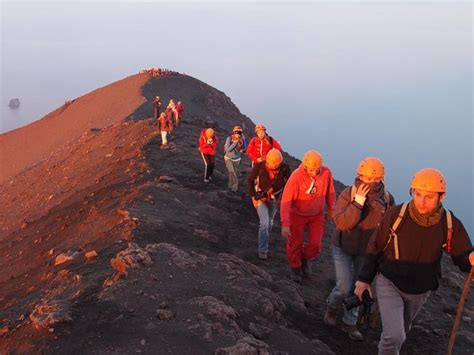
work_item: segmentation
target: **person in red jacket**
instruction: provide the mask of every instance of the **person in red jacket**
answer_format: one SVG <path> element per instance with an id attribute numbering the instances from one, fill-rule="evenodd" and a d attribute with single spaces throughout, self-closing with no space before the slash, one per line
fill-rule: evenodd
<path id="1" fill-rule="evenodd" d="M 303 163 L 293 172 L 284 188 L 281 203 L 281 214 L 282 235 L 287 241 L 286 251 L 290 267 L 292 268 L 294 281 L 301 282 L 303 277 L 310 278 L 310 261 L 321 253 L 321 243 L 324 230 L 324 208 L 327 204 L 328 215 L 332 218 L 336 200 L 336 196 L 332 174 L 329 168 L 322 165 L 322 155 L 316 151 L 310 150 L 304 156 Z M 303 244 L 305 227 L 308 233 L 307 244 Z"/>
<path id="2" fill-rule="evenodd" d="M 215 157 L 216 149 L 218 145 L 218 139 L 213 129 L 211 128 L 204 128 L 201 133 L 199 140 L 199 150 L 205 165 L 204 176 L 204 182 L 208 183 L 212 178 L 212 176 L 215 164 Z"/>
<path id="3" fill-rule="evenodd" d="M 281 151 L 281 145 L 277 140 L 270 136 L 266 132 L 266 127 L 262 124 L 257 124 L 255 128 L 255 132 L 256 136 L 251 139 L 247 148 L 247 154 L 252 162 L 252 166 L 260 162 L 265 161 L 265 158 L 270 149 L 274 148 Z"/>
<path id="4" fill-rule="evenodd" d="M 159 117 L 158 123 L 162 139 L 162 146 L 166 146 L 168 145 L 167 134 L 170 133 L 171 128 L 172 124 L 171 122 L 168 118 L 165 112 L 162 112 Z"/>
<path id="5" fill-rule="evenodd" d="M 182 114 L 184 111 L 184 107 L 181 101 L 178 101 L 176 105 L 176 121 L 175 126 L 178 127 L 179 127 L 181 119 Z"/>

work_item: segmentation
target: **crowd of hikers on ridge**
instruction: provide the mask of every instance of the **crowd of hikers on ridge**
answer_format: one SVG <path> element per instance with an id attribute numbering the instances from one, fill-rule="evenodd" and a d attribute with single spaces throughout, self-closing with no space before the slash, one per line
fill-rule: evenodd
<path id="1" fill-rule="evenodd" d="M 379 313 L 382 323 L 382 332 L 378 345 L 378 354 L 398 354 L 415 318 L 432 291 L 439 287 L 442 251 L 448 253 L 456 266 L 468 273 L 474 265 L 474 252 L 469 236 L 461 221 L 442 204 L 447 192 L 447 184 L 442 172 L 433 168 L 424 168 L 415 173 L 409 185 L 411 200 L 397 205 L 392 195 L 385 188 L 385 166 L 378 157 L 366 157 L 356 165 L 354 183 L 343 190 L 337 198 L 331 169 L 323 164 L 323 155 L 315 150 L 308 150 L 304 155 L 301 163 L 293 172 L 284 161 L 281 144 L 268 133 L 264 124 L 256 124 L 254 137 L 247 141 L 241 126 L 236 125 L 224 142 L 223 155 L 228 174 L 228 188 L 231 193 L 238 192 L 241 160 L 247 155 L 253 165 L 247 176 L 249 194 L 259 220 L 257 236 L 257 257 L 267 263 L 270 256 L 269 244 L 274 220 L 280 211 L 281 235 L 286 242 L 286 253 L 293 281 L 301 284 L 314 279 L 311 264 L 321 254 L 325 220 L 332 221 L 337 229 L 331 237 L 331 249 L 335 270 L 335 286 L 328 295 L 324 323 L 336 327 L 338 314 L 342 311 L 342 329 L 353 341 L 363 341 L 363 335 L 356 325 L 367 316 L 365 305 L 370 304 L 369 313 Z M 220 142 L 213 127 L 202 128 L 199 136 L 198 149 L 204 164 L 203 182 L 211 183 L 218 149 Z M 162 144 L 167 144 L 166 134 L 178 127 L 183 108 L 171 100 L 164 112 L 160 113 L 161 104 L 157 95 L 154 105 L 162 137 Z"/>

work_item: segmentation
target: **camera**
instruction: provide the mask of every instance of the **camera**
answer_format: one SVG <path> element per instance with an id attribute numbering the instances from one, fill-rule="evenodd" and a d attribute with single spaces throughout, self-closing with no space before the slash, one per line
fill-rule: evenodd
<path id="1" fill-rule="evenodd" d="M 347 310 L 350 310 L 361 305 L 370 306 L 372 305 L 374 301 L 370 296 L 369 292 L 367 289 L 363 292 L 362 296 L 362 300 L 361 300 L 355 295 L 350 296 L 344 299 L 343 301 L 344 305 Z"/>
<path id="2" fill-rule="evenodd" d="M 263 199 L 267 197 L 267 195 L 265 191 L 256 191 L 255 194 L 254 198 L 257 200 L 259 200 Z"/>

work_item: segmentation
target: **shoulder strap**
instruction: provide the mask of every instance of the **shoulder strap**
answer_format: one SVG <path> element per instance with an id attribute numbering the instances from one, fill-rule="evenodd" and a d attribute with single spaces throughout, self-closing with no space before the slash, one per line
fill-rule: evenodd
<path id="1" fill-rule="evenodd" d="M 385 191 L 384 194 L 384 198 L 386 206 L 389 206 L 390 204 L 390 195 L 388 191 Z"/>
<path id="2" fill-rule="evenodd" d="M 398 236 L 396 233 L 396 231 L 402 221 L 407 209 L 408 205 L 408 203 L 404 203 L 401 208 L 399 213 L 392 226 L 390 227 L 389 232 L 389 238 L 383 250 L 384 252 L 393 238 L 393 240 L 395 257 L 395 260 L 399 260 L 399 251 L 398 240 Z"/>
<path id="3" fill-rule="evenodd" d="M 453 235 L 452 216 L 451 212 L 447 209 L 446 210 L 447 230 L 447 237 L 446 242 L 443 246 L 448 253 L 452 252 L 451 251 L 451 244 Z"/>

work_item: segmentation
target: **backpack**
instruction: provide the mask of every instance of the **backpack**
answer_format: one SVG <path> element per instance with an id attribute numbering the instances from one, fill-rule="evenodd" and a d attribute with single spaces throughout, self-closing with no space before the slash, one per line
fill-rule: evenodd
<path id="1" fill-rule="evenodd" d="M 399 213 L 397 217 L 392 225 L 389 230 L 389 238 L 383 250 L 384 252 L 393 239 L 394 250 L 395 254 L 395 260 L 399 260 L 398 236 L 396 232 L 397 229 L 400 225 L 404 218 L 408 204 L 409 203 L 404 203 L 401 208 Z M 451 250 L 451 245 L 453 234 L 452 220 L 452 216 L 451 212 L 447 209 L 445 209 L 446 213 L 447 229 L 448 229 L 446 242 L 442 246 L 449 254 Z"/>

